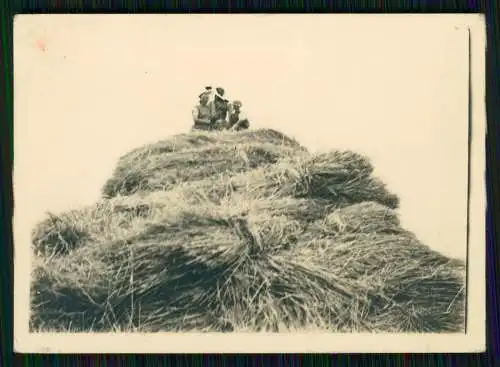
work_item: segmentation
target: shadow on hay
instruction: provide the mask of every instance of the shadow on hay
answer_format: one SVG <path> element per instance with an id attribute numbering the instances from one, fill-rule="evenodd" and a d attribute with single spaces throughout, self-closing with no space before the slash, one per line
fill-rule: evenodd
<path id="1" fill-rule="evenodd" d="M 176 151 L 169 154 L 159 154 L 152 156 L 142 157 L 133 161 L 122 162 L 117 165 L 112 177 L 103 185 L 102 193 L 104 198 L 109 198 L 119 195 L 130 195 L 138 191 L 147 192 L 158 190 L 169 190 L 181 183 L 200 180 L 216 175 L 225 174 L 231 175 L 251 170 L 261 166 L 277 163 L 282 158 L 295 154 L 297 150 L 284 146 L 279 146 L 267 143 L 250 142 L 234 146 L 226 145 L 214 145 L 188 150 Z"/>
<path id="2" fill-rule="evenodd" d="M 256 130 L 249 130 L 237 132 L 211 132 L 195 131 L 188 133 L 174 135 L 168 139 L 160 140 L 154 143 L 145 145 L 135 149 L 120 157 L 119 164 L 135 160 L 139 159 L 143 159 L 149 156 L 160 154 L 166 154 L 196 148 L 202 148 L 212 145 L 231 144 L 236 145 L 251 142 L 265 143 L 294 148 L 305 151 L 306 149 L 299 144 L 296 140 L 289 137 L 278 131 L 271 129 L 258 129 Z"/>
<path id="3" fill-rule="evenodd" d="M 108 331 L 116 325 L 138 325 L 150 331 L 195 330 L 232 331 L 244 324 L 258 330 L 277 331 L 278 324 L 303 324 L 311 317 L 326 317 L 326 312 L 333 314 L 342 297 L 337 296 L 335 305 L 331 303 L 320 312 L 318 308 L 312 313 L 298 303 L 301 297 L 317 304 L 319 300 L 316 294 L 318 288 L 339 294 L 339 286 L 303 269 L 279 265 L 280 247 L 289 246 L 299 239 L 292 233 L 281 233 L 284 227 L 298 228 L 283 219 L 275 223 L 262 223 L 258 229 L 248 230 L 248 220 L 237 217 L 226 220 L 189 216 L 180 218 L 173 223 L 151 225 L 143 232 L 125 242 L 118 242 L 90 250 L 85 248 L 68 260 L 74 263 L 76 271 L 62 257 L 44 269 L 40 269 L 32 288 L 33 303 L 37 311 L 32 316 L 32 328 L 48 327 L 59 328 L 70 323 L 74 330 Z M 88 258 L 99 259 L 100 265 L 93 264 L 100 270 L 91 279 L 84 276 L 90 270 L 80 268 L 91 266 L 84 261 Z M 240 225 L 247 225 L 246 233 Z M 232 312 L 232 319 L 226 316 Z M 59 260 L 61 266 L 55 266 Z"/>
<path id="4" fill-rule="evenodd" d="M 465 265 L 462 261 L 450 259 L 420 243 L 414 235 L 402 229 L 397 233 L 330 233 L 322 228 L 318 231 L 318 226 L 310 226 L 307 233 L 303 235 L 297 248 L 288 255 L 293 258 L 307 258 L 312 267 L 317 266 L 323 267 L 338 275 L 352 286 L 359 286 L 366 298 L 365 320 L 372 331 L 401 332 L 462 332 L 464 327 L 465 287 Z"/>
<path id="5" fill-rule="evenodd" d="M 158 245 L 137 244 L 129 248 L 135 258 L 135 263 L 128 268 L 118 269 L 122 264 L 126 264 L 130 259 L 124 257 L 129 255 L 123 252 L 110 253 L 102 259 L 108 268 L 98 281 L 94 280 L 92 284 L 77 284 L 77 280 L 70 277 L 64 278 L 48 273 L 39 275 L 32 285 L 32 301 L 36 311 L 31 321 L 31 328 L 36 329 L 41 327 L 61 329 L 64 324 L 76 330 L 102 332 L 111 330 L 117 325 L 131 325 L 153 330 L 172 331 L 180 327 L 185 330 L 206 328 L 217 320 L 210 315 L 211 303 L 210 294 L 215 292 L 218 280 L 228 271 L 225 264 L 207 266 L 180 248 L 169 248 Z M 119 273 L 120 279 L 112 278 Z"/>
<path id="6" fill-rule="evenodd" d="M 75 273 L 68 264 L 46 268 L 47 273 L 33 283 L 33 297 L 35 305 L 40 305 L 32 320 L 33 327 L 50 324 L 56 329 L 70 322 L 73 328 L 81 330 L 108 331 L 116 325 L 133 325 L 147 331 L 228 331 L 245 329 L 276 332 L 291 327 L 299 328 L 315 324 L 331 331 L 363 331 L 434 332 L 461 331 L 463 326 L 463 280 L 460 275 L 460 265 L 420 245 L 409 235 L 338 234 L 315 236 L 314 227 L 293 232 L 294 227 L 285 221 L 263 224 L 249 232 L 236 231 L 236 224 L 242 220 L 226 220 L 188 216 L 173 223 L 159 223 L 150 226 L 143 232 L 125 242 L 117 242 L 90 250 L 83 248 L 69 260 L 77 266 L 87 266 L 84 260 L 90 257 L 101 262 L 94 278 L 86 278 L 81 268 Z"/>
<path id="7" fill-rule="evenodd" d="M 31 291 L 32 303 L 31 328 L 98 332 L 116 330 L 152 332 L 159 331 L 282 331 L 314 325 L 323 330 L 346 332 L 354 331 L 437 332 L 463 331 L 464 291 L 463 264 L 446 258 L 420 244 L 415 236 L 401 228 L 395 211 L 400 202 L 379 179 L 372 177 L 373 168 L 367 157 L 349 151 L 310 155 L 281 133 L 262 130 L 233 134 L 185 134 L 135 150 L 121 158 L 113 176 L 103 188 L 110 196 L 127 195 L 102 202 L 84 212 L 52 216 L 36 229 L 32 242 L 45 253 L 44 264 L 35 267 Z M 135 223 L 130 233 L 123 229 L 126 221 Z M 63 256 L 51 257 L 57 251 Z"/>
<path id="8" fill-rule="evenodd" d="M 299 157 L 281 160 L 275 164 L 267 165 L 245 172 L 219 177 L 210 177 L 204 180 L 192 182 L 177 189 L 187 196 L 204 196 L 215 203 L 236 193 L 249 196 L 257 199 L 264 198 L 291 198 L 311 200 L 338 206 L 343 206 L 370 201 L 374 201 L 393 209 L 399 208 L 399 197 L 391 192 L 383 182 L 370 174 L 371 166 L 369 162 L 349 152 L 354 161 L 358 162 L 355 169 L 353 162 L 348 163 L 351 167 L 347 170 L 340 161 L 335 161 L 338 151 L 320 156 L 321 160 L 317 157 L 310 159 Z"/>
<path id="9" fill-rule="evenodd" d="M 178 218 L 172 223 L 150 225 L 141 233 L 127 240 L 90 248 L 82 248 L 69 258 L 61 257 L 37 269 L 31 289 L 33 310 L 31 328 L 60 328 L 63 324 L 76 330 L 110 331 L 116 325 L 134 325 L 151 330 L 183 330 L 212 328 L 223 330 L 223 326 L 217 324 L 222 317 L 212 315 L 217 289 L 242 253 L 242 249 L 238 248 L 239 240 L 230 230 L 228 221 L 186 215 Z M 218 233 L 222 228 L 226 231 Z M 92 277 L 84 276 L 91 273 Z"/>

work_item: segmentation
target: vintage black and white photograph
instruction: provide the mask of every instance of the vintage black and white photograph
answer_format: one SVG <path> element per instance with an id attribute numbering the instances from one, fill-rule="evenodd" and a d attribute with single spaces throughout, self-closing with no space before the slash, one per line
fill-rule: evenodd
<path id="1" fill-rule="evenodd" d="M 304 351 L 336 351 L 403 350 L 480 351 L 484 344 L 484 133 L 484 25 L 480 16 L 400 15 L 21 15 L 15 19 L 14 40 L 15 126 L 14 141 L 16 343 L 25 350 L 106 351 L 104 345 L 113 344 L 113 352 L 170 351 L 256 351 L 284 348 L 286 336 Z"/>

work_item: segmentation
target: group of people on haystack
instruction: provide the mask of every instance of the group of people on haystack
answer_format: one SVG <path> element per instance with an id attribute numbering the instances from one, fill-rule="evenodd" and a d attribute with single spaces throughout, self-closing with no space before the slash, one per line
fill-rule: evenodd
<path id="1" fill-rule="evenodd" d="M 241 101 L 237 100 L 230 101 L 225 95 L 225 90 L 221 87 L 212 88 L 211 86 L 207 86 L 203 92 L 199 95 L 199 103 L 192 109 L 193 126 L 193 130 L 216 131 L 226 130 L 235 131 L 245 130 L 249 128 L 250 124 L 248 118 L 242 110 L 242 105 Z"/>

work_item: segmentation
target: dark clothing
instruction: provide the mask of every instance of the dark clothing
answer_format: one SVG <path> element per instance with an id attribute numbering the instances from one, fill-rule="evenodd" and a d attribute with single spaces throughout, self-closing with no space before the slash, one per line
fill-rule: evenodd
<path id="1" fill-rule="evenodd" d="M 248 119 L 240 112 L 242 111 L 233 111 L 230 115 L 228 119 L 228 129 L 230 129 L 234 127 L 234 130 L 239 131 L 248 129 L 250 124 Z"/>
<path id="2" fill-rule="evenodd" d="M 244 130 L 248 129 L 250 124 L 248 120 L 249 119 L 243 119 L 245 120 L 240 120 L 236 127 L 234 127 L 234 130 L 237 131 Z M 233 127 L 234 125 L 230 126 Z"/>
<path id="3" fill-rule="evenodd" d="M 196 124 L 196 123 L 192 126 L 192 130 L 210 131 L 213 130 L 212 126 L 210 125 L 200 124 Z"/>
<path id="4" fill-rule="evenodd" d="M 233 127 L 239 120 L 239 113 L 234 112 L 230 114 L 229 119 L 229 128 Z"/>
<path id="5" fill-rule="evenodd" d="M 214 111 L 212 118 L 213 122 L 221 120 L 224 121 L 227 119 L 229 107 L 228 103 L 223 101 L 217 100 L 213 101 Z"/>

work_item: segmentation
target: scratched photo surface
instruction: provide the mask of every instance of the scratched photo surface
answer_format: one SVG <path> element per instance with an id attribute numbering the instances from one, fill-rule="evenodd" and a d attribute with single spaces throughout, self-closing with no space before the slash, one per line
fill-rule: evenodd
<path id="1" fill-rule="evenodd" d="M 204 16 L 43 15 L 15 18 L 15 202 L 16 258 L 16 309 L 26 309 L 20 328 L 31 334 L 182 333 L 261 334 L 325 333 L 338 334 L 468 334 L 467 267 L 470 261 L 469 225 L 471 158 L 471 36 L 465 18 L 368 17 L 268 15 Z M 474 253 L 482 254 L 481 237 L 476 237 Z M 482 185 L 481 166 L 473 181 Z"/>

